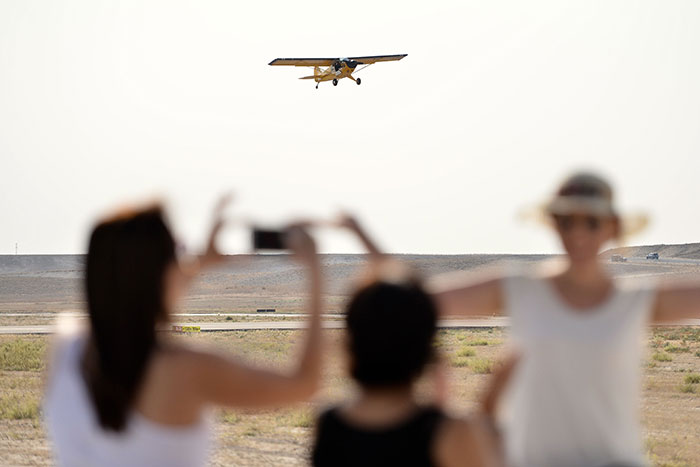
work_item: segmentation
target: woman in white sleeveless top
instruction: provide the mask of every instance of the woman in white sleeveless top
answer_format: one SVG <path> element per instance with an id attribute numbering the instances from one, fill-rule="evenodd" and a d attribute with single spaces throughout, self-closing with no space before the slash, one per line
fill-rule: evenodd
<path id="1" fill-rule="evenodd" d="M 59 332 L 53 353 L 44 405 L 46 425 L 53 444 L 56 462 L 60 466 L 142 466 L 155 467 L 202 466 L 207 464 L 212 433 L 208 408 L 216 406 L 245 407 L 276 406 L 306 399 L 316 391 L 320 376 L 321 314 L 320 268 L 313 240 L 301 226 L 290 227 L 285 237 L 287 245 L 307 268 L 310 282 L 310 322 L 302 354 L 295 368 L 288 373 L 269 372 L 244 365 L 226 355 L 194 348 L 179 341 L 171 341 L 166 333 L 156 333 L 156 327 L 165 325 L 192 277 L 203 267 L 222 260 L 215 247 L 215 238 L 221 226 L 221 203 L 218 209 L 207 252 L 198 264 L 178 264 L 175 243 L 158 206 L 118 214 L 99 223 L 92 232 L 86 266 L 86 290 L 90 321 L 88 329 Z"/>
<path id="2" fill-rule="evenodd" d="M 501 277 L 479 282 L 441 279 L 433 284 L 442 315 L 490 316 L 503 313 L 511 317 L 511 334 L 522 356 L 511 382 L 510 399 L 503 422 L 506 453 L 510 465 L 520 467 L 588 467 L 645 465 L 639 422 L 639 395 L 644 331 L 647 324 L 700 317 L 700 286 L 627 284 L 613 280 L 599 260 L 598 254 L 606 243 L 620 236 L 625 226 L 613 204 L 611 187 L 603 180 L 593 174 L 579 173 L 566 180 L 544 210 L 560 239 L 567 255 L 567 265 L 561 273 L 547 277 Z"/>

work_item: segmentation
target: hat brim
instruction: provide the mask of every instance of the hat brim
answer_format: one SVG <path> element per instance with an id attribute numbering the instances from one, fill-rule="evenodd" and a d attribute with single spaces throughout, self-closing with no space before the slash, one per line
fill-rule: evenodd
<path id="1" fill-rule="evenodd" d="M 604 199 L 587 197 L 570 196 L 558 197 L 553 199 L 543 206 L 546 213 L 552 215 L 565 215 L 578 213 L 595 215 L 600 217 L 617 216 L 610 202 Z"/>
<path id="2" fill-rule="evenodd" d="M 600 217 L 617 217 L 620 223 L 621 235 L 624 238 L 635 235 L 643 231 L 649 225 L 649 216 L 643 213 L 629 213 L 621 214 L 612 209 L 607 202 L 600 203 L 595 200 L 580 200 L 571 198 L 567 200 L 561 198 L 521 211 L 519 218 L 534 222 L 554 228 L 552 215 L 568 215 L 575 214 L 592 215 Z"/>

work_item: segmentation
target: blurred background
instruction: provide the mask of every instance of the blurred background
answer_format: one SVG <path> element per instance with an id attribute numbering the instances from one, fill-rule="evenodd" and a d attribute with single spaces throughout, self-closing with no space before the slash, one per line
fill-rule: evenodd
<path id="1" fill-rule="evenodd" d="M 233 189 L 238 196 L 231 214 L 249 216 L 273 226 L 299 213 L 326 218 L 342 206 L 363 218 L 387 250 L 398 253 L 551 253 L 559 247 L 547 231 L 518 221 L 518 209 L 542 201 L 569 170 L 589 167 L 598 170 L 615 182 L 622 208 L 649 211 L 655 223 L 632 243 L 684 243 L 700 239 L 700 220 L 693 214 L 700 195 L 700 86 L 700 3 L 689 1 L 553 1 L 316 2 L 140 1 L 72 0 L 68 1 L 6 0 L 0 3 L 0 254 L 19 254 L 84 253 L 89 229 L 96 217 L 122 203 L 156 197 L 167 200 L 175 229 L 189 245 L 201 245 L 214 199 L 224 190 Z M 371 66 L 360 74 L 362 86 L 345 79 L 336 86 L 297 80 L 311 69 L 267 66 L 276 57 L 333 57 L 407 53 L 402 61 Z M 320 237 L 325 252 L 359 252 L 353 240 L 329 231 Z M 242 251 L 241 231 L 228 234 L 224 248 L 229 254 Z"/>

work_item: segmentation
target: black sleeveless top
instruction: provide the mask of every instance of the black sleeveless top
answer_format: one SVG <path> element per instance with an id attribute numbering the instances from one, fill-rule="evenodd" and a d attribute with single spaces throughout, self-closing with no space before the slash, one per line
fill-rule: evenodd
<path id="1" fill-rule="evenodd" d="M 319 419 L 312 455 L 312 464 L 316 467 L 367 467 L 408 466 L 425 467 L 435 465 L 432 458 L 432 445 L 434 436 L 445 415 L 438 409 L 430 407 L 420 409 L 407 420 L 397 425 L 377 429 L 356 427 L 344 421 L 336 407 L 323 413 Z"/>

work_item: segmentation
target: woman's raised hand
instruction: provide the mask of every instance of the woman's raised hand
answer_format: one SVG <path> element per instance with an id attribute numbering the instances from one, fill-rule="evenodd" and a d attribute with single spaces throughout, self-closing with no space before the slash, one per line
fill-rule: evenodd
<path id="1" fill-rule="evenodd" d="M 341 212 L 338 216 L 336 222 L 337 226 L 343 228 L 347 229 L 354 232 L 361 232 L 362 230 L 357 219 L 354 216 L 347 212 Z"/>
<path id="2" fill-rule="evenodd" d="M 376 260 L 382 259 L 383 253 L 362 227 L 357 219 L 352 215 L 346 212 L 341 212 L 337 218 L 336 225 L 339 227 L 347 229 L 356 234 L 373 259 Z"/>
<path id="3" fill-rule="evenodd" d="M 208 236 L 207 245 L 205 252 L 200 258 L 200 267 L 207 267 L 215 265 L 223 261 L 226 258 L 219 252 L 217 242 L 218 236 L 225 223 L 224 217 L 224 213 L 226 209 L 230 204 L 233 198 L 232 193 L 226 193 L 220 197 L 214 207 L 212 224 L 210 232 Z"/>
<path id="4" fill-rule="evenodd" d="M 318 260 L 316 253 L 316 245 L 314 240 L 308 232 L 308 228 L 311 224 L 307 222 L 298 222 L 288 226 L 285 241 L 286 245 L 298 260 L 308 265 L 316 264 Z"/>

